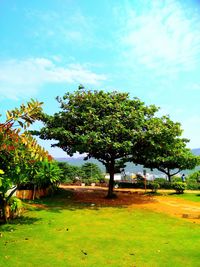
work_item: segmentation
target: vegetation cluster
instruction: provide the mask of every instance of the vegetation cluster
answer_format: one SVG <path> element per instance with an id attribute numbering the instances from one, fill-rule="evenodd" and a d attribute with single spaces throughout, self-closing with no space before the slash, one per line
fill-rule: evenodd
<path id="1" fill-rule="evenodd" d="M 90 185 L 93 183 L 97 184 L 105 182 L 104 174 L 103 174 L 101 170 L 96 164 L 92 163 L 86 163 L 79 167 L 79 166 L 70 165 L 69 163 L 65 162 L 59 162 L 58 165 L 62 171 L 62 175 L 61 182 L 67 184 L 73 184 L 80 185 L 83 183 L 86 185 Z"/>
<path id="2" fill-rule="evenodd" d="M 114 198 L 114 173 L 122 171 L 127 161 L 142 165 L 146 168 L 157 169 L 166 174 L 168 181 L 158 181 L 145 184 L 154 191 L 160 188 L 172 187 L 182 193 L 186 188 L 193 189 L 199 189 L 199 172 L 192 174 L 184 184 L 180 181 L 173 181 L 173 177 L 182 170 L 195 168 L 199 163 L 199 157 L 193 155 L 186 145 L 188 140 L 181 137 L 182 131 L 180 123 L 174 122 L 167 116 L 158 117 L 156 112 L 160 109 L 154 105 L 147 105 L 137 98 L 131 99 L 127 93 L 97 91 L 87 90 L 81 85 L 76 91 L 57 98 L 60 105 L 60 111 L 52 115 L 45 114 L 42 110 L 42 103 L 32 99 L 26 104 L 7 112 L 5 121 L 0 123 L 0 216 L 5 223 L 20 206 L 20 202 L 12 197 L 17 189 L 33 189 L 33 199 L 35 198 L 37 189 L 48 188 L 55 189 L 60 182 L 73 183 L 85 183 L 86 185 L 105 181 L 101 172 L 95 164 L 85 163 L 80 168 L 56 162 L 46 150 L 39 145 L 33 135 L 37 135 L 44 140 L 56 140 L 56 143 L 51 145 L 61 148 L 71 156 L 77 152 L 86 154 L 85 159 L 94 158 L 102 162 L 110 176 L 108 184 L 108 198 Z M 29 126 L 37 120 L 42 121 L 44 126 L 40 131 L 28 131 Z M 145 182 L 138 181 L 134 186 L 141 187 Z"/>
<path id="3" fill-rule="evenodd" d="M 142 175 L 137 175 L 136 174 L 137 178 L 131 181 L 116 181 L 115 184 L 118 188 L 139 188 L 144 189 L 145 187 L 145 182 L 146 184 L 146 188 L 148 189 L 152 189 L 152 191 L 156 191 L 159 189 L 174 189 L 178 192 L 176 189 L 179 186 L 185 188 L 182 192 L 183 194 L 184 190 L 200 190 L 200 171 L 195 171 L 197 172 L 194 172 L 189 175 L 188 176 L 184 182 L 182 181 L 181 177 L 177 176 L 172 177 L 171 181 L 166 180 L 165 178 L 157 178 L 152 181 L 147 180 L 146 182 L 143 177 L 140 176 Z"/>

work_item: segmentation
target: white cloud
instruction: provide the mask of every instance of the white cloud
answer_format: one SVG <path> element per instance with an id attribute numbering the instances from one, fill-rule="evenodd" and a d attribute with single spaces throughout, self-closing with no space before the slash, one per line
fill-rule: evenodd
<path id="1" fill-rule="evenodd" d="M 145 8 L 145 4 L 140 10 L 140 13 L 136 12 L 129 4 L 126 14 L 126 18 L 123 23 L 123 27 L 120 33 L 121 44 L 124 49 L 124 56 L 129 63 L 133 65 L 137 62 L 156 72 L 155 74 L 162 75 L 168 73 L 176 73 L 180 71 L 188 71 L 193 70 L 198 62 L 200 53 L 200 37 L 199 32 L 200 24 L 199 15 L 195 13 L 195 9 L 191 10 L 187 10 L 188 7 L 175 0 L 173 1 L 168 0 L 159 4 L 155 4 L 156 1 L 148 1 L 148 8 Z"/>
<path id="2" fill-rule="evenodd" d="M 52 60 L 44 58 L 31 58 L 27 59 L 21 60 L 14 59 L 0 62 L 0 93 L 1 97 L 16 99 L 22 96 L 32 96 L 36 94 L 40 88 L 46 84 L 51 83 L 74 83 L 78 84 L 80 83 L 92 85 L 97 85 L 106 80 L 106 76 L 103 74 L 98 74 L 92 71 L 85 66 L 78 64 L 71 64 L 64 66 L 59 65 L 58 66 L 59 62 L 54 63 Z"/>
<path id="3" fill-rule="evenodd" d="M 200 83 L 195 83 L 193 84 L 188 86 L 188 89 L 191 90 L 199 91 L 200 89 Z"/>
<path id="4" fill-rule="evenodd" d="M 46 41 L 50 41 L 56 48 L 59 43 L 63 46 L 68 45 L 69 43 L 80 47 L 89 46 L 92 44 L 96 43 L 95 32 L 94 30 L 96 26 L 96 24 L 91 16 L 86 16 L 82 13 L 80 9 L 75 10 L 72 6 L 71 11 L 68 6 L 64 5 L 62 9 L 58 11 L 43 10 L 31 9 L 25 10 L 25 15 L 29 21 L 34 21 L 34 24 L 38 26 L 36 27 L 29 32 L 29 35 L 34 38 L 39 40 L 41 43 L 41 40 Z"/>

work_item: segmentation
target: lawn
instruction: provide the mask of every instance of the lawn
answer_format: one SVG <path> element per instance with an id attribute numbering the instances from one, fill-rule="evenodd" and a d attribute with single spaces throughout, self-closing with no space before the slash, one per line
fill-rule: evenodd
<path id="1" fill-rule="evenodd" d="M 170 196 L 180 198 L 178 199 L 189 200 L 195 202 L 200 202 L 200 192 L 198 193 L 192 193 L 176 194 L 172 193 L 168 194 Z"/>
<path id="2" fill-rule="evenodd" d="M 37 266 L 50 267 L 55 266 L 60 267 L 65 266 L 89 266 L 93 267 L 97 266 L 102 267 L 106 266 L 121 267 L 146 266 L 150 267 L 163 266 L 199 266 L 200 236 L 200 226 L 180 219 L 174 218 L 137 207 L 135 209 L 128 207 L 99 207 L 89 204 L 80 204 L 73 201 L 71 193 L 62 190 L 60 195 L 38 201 L 38 206 L 35 206 L 27 204 L 28 209 L 22 218 L 16 220 L 9 224 L 0 226 L 0 256 L 1 254 L 0 266 L 21 267 Z"/>
<path id="3" fill-rule="evenodd" d="M 194 202 L 200 202 L 200 191 L 196 191 L 194 194 L 193 192 L 188 190 L 186 191 L 182 194 L 178 194 L 171 190 L 163 190 L 161 189 L 156 192 L 158 193 L 153 193 L 150 191 L 149 191 L 145 194 L 151 195 L 164 196 L 168 196 L 174 198 L 178 198 L 184 200 L 188 200 Z"/>

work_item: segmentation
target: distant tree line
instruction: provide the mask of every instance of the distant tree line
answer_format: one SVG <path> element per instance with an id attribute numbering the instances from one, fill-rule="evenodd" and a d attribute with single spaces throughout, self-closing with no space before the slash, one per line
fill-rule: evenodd
<path id="1" fill-rule="evenodd" d="M 85 163 L 81 166 L 75 166 L 70 164 L 66 162 L 58 162 L 58 165 L 62 171 L 62 180 L 60 180 L 64 183 L 72 184 L 76 184 L 85 183 L 86 185 L 90 185 L 92 183 L 101 183 L 105 181 L 104 175 L 101 170 L 96 164 L 87 162 Z"/>

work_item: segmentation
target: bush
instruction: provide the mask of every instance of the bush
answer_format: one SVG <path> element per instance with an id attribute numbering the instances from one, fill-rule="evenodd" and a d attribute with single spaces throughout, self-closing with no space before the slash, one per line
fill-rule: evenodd
<path id="1" fill-rule="evenodd" d="M 159 189 L 161 188 L 164 189 L 170 189 L 172 188 L 172 184 L 164 179 L 163 178 L 159 178 L 159 180 L 157 179 L 154 181 L 147 181 L 147 187 L 148 189 L 152 189 L 153 192 L 155 192 Z M 116 185 L 120 188 L 137 188 L 144 189 L 145 187 L 144 178 L 143 180 L 135 182 L 121 181 L 119 181 L 115 182 L 115 186 Z"/>
<path id="2" fill-rule="evenodd" d="M 155 181 L 159 183 L 163 183 L 168 181 L 164 178 L 155 178 L 154 182 Z"/>
<path id="3" fill-rule="evenodd" d="M 187 189 L 192 190 L 200 190 L 200 171 L 196 171 L 192 173 L 187 177 Z"/>
<path id="4" fill-rule="evenodd" d="M 159 184 L 160 188 L 163 189 L 172 189 L 172 183 L 163 178 L 156 178 L 154 181 Z"/>
<path id="5" fill-rule="evenodd" d="M 190 190 L 200 190 L 200 183 L 198 183 L 194 181 L 188 181 L 187 184 L 187 189 Z"/>
<path id="6" fill-rule="evenodd" d="M 189 175 L 187 180 L 190 181 L 197 182 L 195 183 L 200 183 L 200 171 L 196 171 L 194 172 Z"/>
<path id="7" fill-rule="evenodd" d="M 171 179 L 172 183 L 178 182 L 182 182 L 182 181 L 181 177 L 177 176 L 173 176 Z"/>
<path id="8" fill-rule="evenodd" d="M 85 182 L 85 185 L 91 185 L 93 183 L 97 183 L 100 181 L 94 177 L 90 177 L 88 178 L 84 178 L 81 180 L 84 184 Z"/>
<path id="9" fill-rule="evenodd" d="M 114 182 L 116 183 L 114 184 L 118 186 L 118 188 L 139 188 L 144 189 L 144 182 L 140 181 L 140 182 L 133 183 L 133 182 L 116 181 L 118 182 Z"/>
<path id="10" fill-rule="evenodd" d="M 177 194 L 183 194 L 185 189 L 186 189 L 187 185 L 186 183 L 182 182 L 174 182 L 172 185 L 175 190 Z"/>
<path id="11" fill-rule="evenodd" d="M 11 197 L 8 202 L 8 204 L 10 208 L 10 217 L 13 218 L 20 216 L 22 211 L 23 206 L 22 202 L 19 198 L 15 197 Z"/>
<path id="12" fill-rule="evenodd" d="M 149 182 L 148 187 L 148 188 L 152 190 L 153 194 L 154 192 L 155 194 L 160 187 L 160 184 L 154 181 L 153 182 Z"/>

